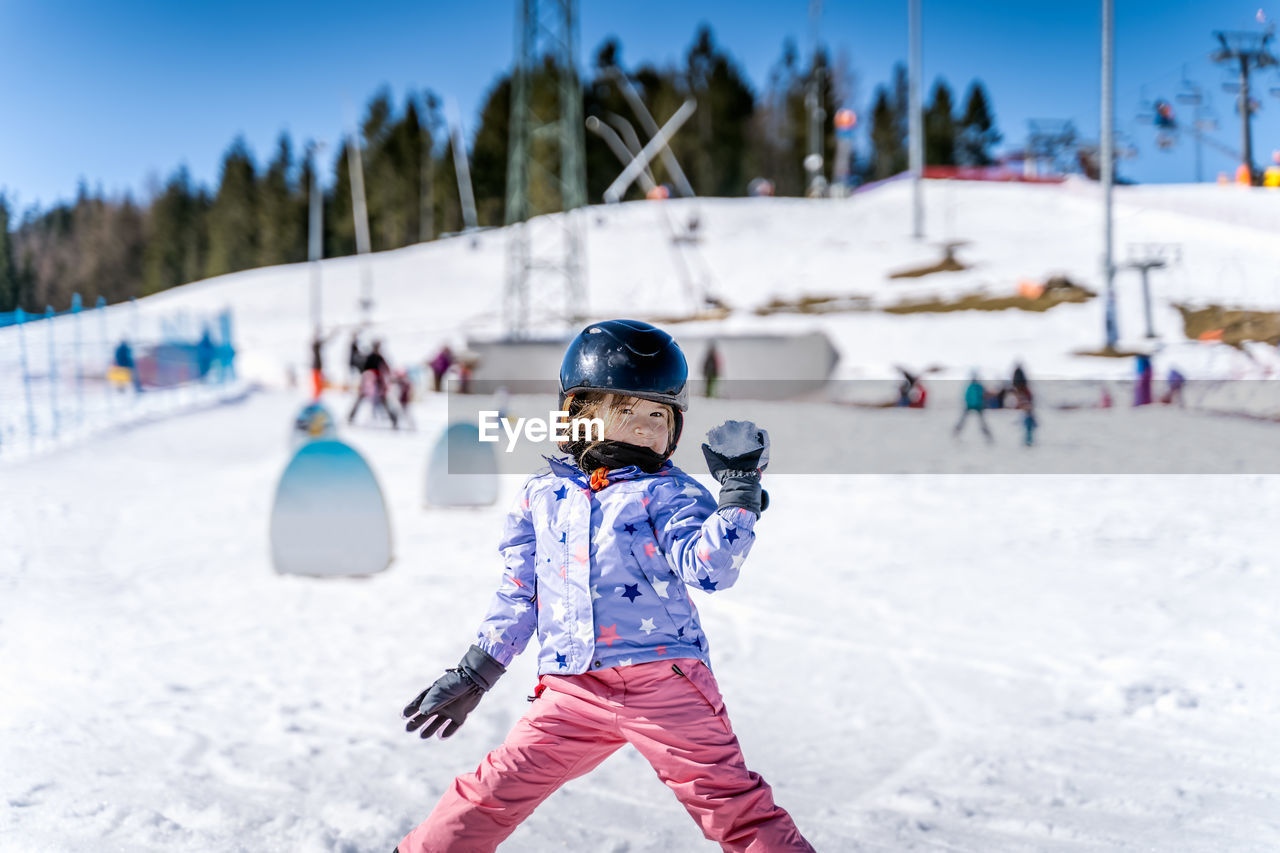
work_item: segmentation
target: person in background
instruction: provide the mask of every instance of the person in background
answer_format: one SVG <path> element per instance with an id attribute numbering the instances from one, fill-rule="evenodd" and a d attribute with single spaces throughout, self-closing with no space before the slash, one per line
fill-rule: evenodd
<path id="1" fill-rule="evenodd" d="M 1012 391 L 1016 394 L 1021 390 L 1028 387 L 1028 381 L 1025 370 L 1021 362 L 1015 363 L 1013 374 L 1011 378 Z"/>
<path id="2" fill-rule="evenodd" d="M 365 356 L 361 349 L 359 341 L 359 333 L 355 332 L 352 336 L 349 349 L 348 364 L 350 373 L 354 375 L 358 384 L 364 368 Z"/>
<path id="3" fill-rule="evenodd" d="M 375 340 L 364 362 L 360 388 L 358 395 L 348 417 L 348 422 L 352 424 L 362 401 L 368 398 L 375 413 L 380 406 L 390 420 L 393 428 L 398 429 L 398 420 L 394 411 L 388 406 L 387 399 L 390 371 L 389 365 L 381 351 L 381 340 Z"/>
<path id="4" fill-rule="evenodd" d="M 1034 444 L 1034 435 L 1038 424 L 1034 412 L 1034 397 L 1025 377 L 1020 387 L 1015 387 L 1014 393 L 1016 409 L 1023 413 L 1022 421 L 1024 432 L 1024 443 L 1028 448 Z"/>
<path id="5" fill-rule="evenodd" d="M 1139 354 L 1136 358 L 1136 370 L 1137 376 L 1134 391 L 1134 407 L 1148 405 L 1152 402 L 1152 387 L 1153 369 L 1150 357 L 1144 354 Z"/>
<path id="6" fill-rule="evenodd" d="M 413 395 L 413 387 L 408 373 L 405 369 L 401 368 L 392 372 L 392 384 L 395 390 L 397 406 L 402 419 L 408 423 L 410 429 L 417 429 L 410 408 Z"/>
<path id="7" fill-rule="evenodd" d="M 974 370 L 966 387 L 964 397 L 964 409 L 960 418 L 953 429 L 953 436 L 958 438 L 969 415 L 976 414 L 979 423 L 983 434 L 989 444 L 993 442 L 993 437 L 986 422 L 984 411 L 986 404 L 986 391 L 979 378 L 978 372 Z"/>
<path id="8" fill-rule="evenodd" d="M 721 372 L 721 358 L 714 340 L 710 343 L 702 365 L 702 370 L 705 382 L 705 396 L 710 398 L 715 396 L 715 388 Z"/>
<path id="9" fill-rule="evenodd" d="M 321 335 L 319 328 L 317 328 L 311 342 L 311 361 L 313 401 L 319 400 L 326 385 L 323 369 L 323 347 L 336 332 L 332 332 L 326 336 Z"/>
<path id="10" fill-rule="evenodd" d="M 114 361 L 116 366 L 128 372 L 130 380 L 136 392 L 141 393 L 143 390 L 133 356 L 131 347 L 127 340 L 121 340 L 114 353 Z"/>
<path id="11" fill-rule="evenodd" d="M 1167 390 L 1162 402 L 1166 404 L 1175 404 L 1181 408 L 1184 404 L 1183 399 L 1183 388 L 1186 382 L 1185 376 L 1175 367 L 1171 367 L 1168 374 L 1167 383 Z"/>
<path id="12" fill-rule="evenodd" d="M 901 407 L 924 408 L 927 398 L 927 392 L 920 377 L 900 366 L 896 368 L 901 372 L 904 378 L 898 387 L 899 397 L 896 405 Z"/>
<path id="13" fill-rule="evenodd" d="M 455 362 L 450 346 L 446 345 L 441 348 L 433 359 L 427 363 L 433 374 L 433 391 L 438 392 L 442 391 L 444 375 Z"/>

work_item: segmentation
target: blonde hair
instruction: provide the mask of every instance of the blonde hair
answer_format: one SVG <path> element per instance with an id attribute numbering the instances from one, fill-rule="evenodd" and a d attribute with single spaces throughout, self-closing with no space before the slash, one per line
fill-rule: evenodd
<path id="1" fill-rule="evenodd" d="M 605 435 L 622 421 L 622 410 L 633 406 L 644 398 L 605 392 L 583 392 L 573 396 L 569 402 L 568 433 L 573 436 L 575 424 L 599 418 L 603 423 Z M 669 405 L 659 403 L 667 433 L 667 451 L 670 451 L 675 429 L 674 415 Z M 561 446 L 579 458 L 588 450 L 602 443 L 598 440 L 584 440 Z M 584 422 L 577 434 L 591 436 L 591 430 Z"/>

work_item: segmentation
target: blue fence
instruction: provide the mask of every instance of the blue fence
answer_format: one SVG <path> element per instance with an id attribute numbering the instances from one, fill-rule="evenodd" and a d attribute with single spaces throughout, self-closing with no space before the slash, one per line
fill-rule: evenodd
<path id="1" fill-rule="evenodd" d="M 204 316 L 185 311 L 142 310 L 136 301 L 109 306 L 102 300 L 86 309 L 77 293 L 67 311 L 55 312 L 51 306 L 38 315 L 20 310 L 0 313 L 0 460 L 64 444 L 104 428 L 213 401 L 238 392 L 230 308 Z"/>

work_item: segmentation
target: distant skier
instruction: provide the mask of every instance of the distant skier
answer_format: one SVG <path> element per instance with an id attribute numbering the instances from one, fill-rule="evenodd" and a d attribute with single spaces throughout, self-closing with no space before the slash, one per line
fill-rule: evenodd
<path id="1" fill-rule="evenodd" d="M 1150 357 L 1144 354 L 1139 354 L 1136 358 L 1136 380 L 1134 388 L 1134 398 L 1133 405 L 1136 407 L 1152 404 L 1152 389 L 1153 369 Z"/>
<path id="2" fill-rule="evenodd" d="M 359 392 L 348 417 L 348 422 L 353 423 L 362 400 L 369 399 L 371 408 L 375 412 L 380 407 L 391 421 L 392 427 L 398 429 L 398 421 L 395 412 L 388 406 L 387 399 L 390 371 L 389 365 L 381 352 L 381 341 L 375 340 L 364 362 Z"/>
<path id="3" fill-rule="evenodd" d="M 1021 362 L 1016 362 L 1011 379 L 1012 390 L 1015 394 L 1019 391 L 1028 388 L 1028 381 L 1025 370 Z"/>
<path id="4" fill-rule="evenodd" d="M 358 384 L 364 368 L 366 357 L 361 349 L 359 341 L 359 333 L 357 332 L 352 335 L 350 343 L 348 358 L 348 363 L 349 371 L 355 378 Z"/>
<path id="5" fill-rule="evenodd" d="M 453 354 L 449 346 L 445 345 L 439 350 L 434 358 L 428 363 L 433 375 L 433 390 L 437 392 L 441 391 L 443 387 L 443 380 L 446 373 L 454 363 Z"/>
<path id="6" fill-rule="evenodd" d="M 715 396 L 715 391 L 721 372 L 721 358 L 715 342 L 711 341 L 702 364 L 702 370 L 705 382 L 705 396 L 711 398 Z"/>
<path id="7" fill-rule="evenodd" d="M 980 380 L 977 371 L 973 371 L 969 382 L 965 389 L 964 402 L 964 410 L 953 430 L 953 437 L 959 437 L 964 425 L 970 414 L 976 415 L 983 434 L 989 444 L 994 441 L 985 419 L 986 395 L 985 389 Z"/>
<path id="8" fill-rule="evenodd" d="M 136 366 L 131 347 L 127 340 L 121 340 L 114 353 L 115 366 L 127 372 L 135 392 L 141 393 L 143 389 Z"/>
<path id="9" fill-rule="evenodd" d="M 310 345 L 311 351 L 312 395 L 313 401 L 318 401 L 321 397 L 326 384 L 323 367 L 323 347 L 336 332 L 336 330 L 328 335 L 322 335 L 318 327 L 314 334 Z"/>
<path id="10" fill-rule="evenodd" d="M 1028 383 L 1024 382 L 1019 390 L 1014 391 L 1016 409 L 1022 412 L 1022 422 L 1024 433 L 1024 444 L 1028 447 L 1033 446 L 1035 432 L 1038 426 L 1034 411 L 1034 397 Z"/>
<path id="11" fill-rule="evenodd" d="M 410 408 L 413 396 L 413 385 L 408 373 L 404 368 L 392 371 L 392 386 L 395 392 L 395 398 L 401 419 L 407 422 L 410 429 L 417 429 Z"/>
<path id="12" fill-rule="evenodd" d="M 1167 389 L 1163 401 L 1165 404 L 1176 405 L 1181 408 L 1184 404 L 1183 399 L 1183 389 L 1186 382 L 1186 377 L 1176 368 L 1170 368 L 1167 379 Z"/>
<path id="13" fill-rule="evenodd" d="M 904 377 L 898 388 L 899 395 L 897 405 L 901 407 L 924 408 L 927 400 L 927 391 L 920 377 L 899 366 L 898 369 Z"/>
<path id="14" fill-rule="evenodd" d="M 475 639 L 460 661 L 404 708 L 408 731 L 451 737 L 537 632 L 539 680 L 526 713 L 474 772 L 461 774 L 446 790 L 428 818 L 399 842 L 398 853 L 495 850 L 556 788 L 594 768 L 627 742 L 642 754 L 711 839 L 727 850 L 796 853 L 813 850 L 785 810 L 775 804 L 769 784 L 747 768 L 709 664 L 708 644 L 687 587 L 713 592 L 734 584 L 755 540 L 754 528 L 766 501 L 759 482 L 770 452 L 767 433 L 748 422 L 730 421 L 709 431 L 703 453 L 720 488 L 719 501 L 668 459 L 676 448 L 688 403 L 688 371 L 684 355 L 668 334 L 643 322 L 616 320 L 592 325 L 570 343 L 560 371 L 560 406 L 576 423 L 598 417 L 604 422 L 603 440 L 582 440 L 561 446 L 571 457 L 554 459 L 526 482 L 507 517 L 501 548 L 505 572 Z"/>

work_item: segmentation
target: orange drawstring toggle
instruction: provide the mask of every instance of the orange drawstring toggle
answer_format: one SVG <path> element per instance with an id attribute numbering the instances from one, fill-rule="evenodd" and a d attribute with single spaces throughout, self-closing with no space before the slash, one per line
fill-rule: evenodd
<path id="1" fill-rule="evenodd" d="M 607 478 L 608 471 L 608 467 L 599 467 L 592 472 L 590 480 L 590 486 L 593 491 L 598 491 L 608 486 L 609 482 Z"/>

